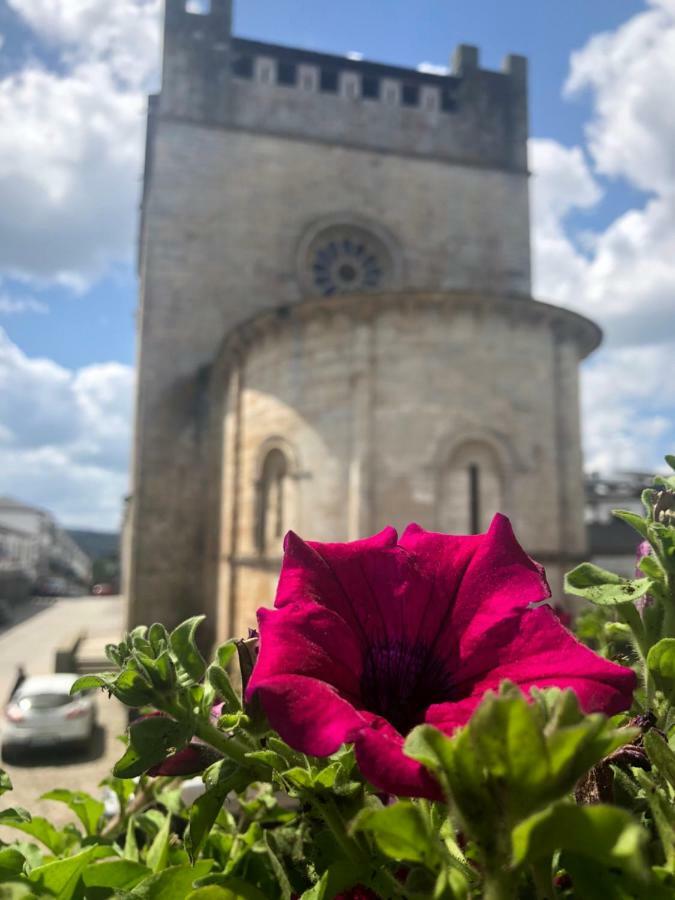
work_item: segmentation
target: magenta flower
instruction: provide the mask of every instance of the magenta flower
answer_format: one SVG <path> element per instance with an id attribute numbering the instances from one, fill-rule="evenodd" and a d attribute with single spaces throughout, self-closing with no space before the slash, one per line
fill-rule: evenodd
<path id="1" fill-rule="evenodd" d="M 354 742 L 359 766 L 365 777 L 380 790 L 403 796 L 439 797 L 439 787 L 423 767 L 402 753 L 405 734 L 424 721 L 449 734 L 468 720 L 485 693 L 507 678 L 527 693 L 532 686 L 573 688 L 586 712 L 615 713 L 630 706 L 636 678 L 632 671 L 598 657 L 565 630 L 549 607 L 529 608 L 550 595 L 543 569 L 523 553 L 505 516 L 496 515 L 486 535 L 452 536 L 427 532 L 411 524 L 399 541 L 393 528 L 360 542 L 324 544 L 304 541 L 289 532 L 274 609 L 260 609 L 258 615 L 261 638 L 260 654 L 247 689 L 248 699 L 258 696 L 272 726 L 293 749 L 324 757 L 346 742 Z"/>

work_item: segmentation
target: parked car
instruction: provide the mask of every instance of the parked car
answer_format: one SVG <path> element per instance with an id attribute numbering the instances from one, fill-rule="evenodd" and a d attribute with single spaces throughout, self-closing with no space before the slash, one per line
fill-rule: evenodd
<path id="1" fill-rule="evenodd" d="M 99 584 L 95 584 L 92 589 L 92 594 L 98 596 L 109 596 L 114 595 L 115 591 L 112 585 L 107 583 L 101 583 Z"/>
<path id="2" fill-rule="evenodd" d="M 93 738 L 96 725 L 96 702 L 93 694 L 77 693 L 71 697 L 70 690 L 78 675 L 60 673 L 41 676 L 29 676 L 22 681 L 10 699 L 5 711 L 5 719 L 2 737 L 2 754 L 7 759 L 21 749 L 69 745 L 82 749 L 89 746 Z"/>

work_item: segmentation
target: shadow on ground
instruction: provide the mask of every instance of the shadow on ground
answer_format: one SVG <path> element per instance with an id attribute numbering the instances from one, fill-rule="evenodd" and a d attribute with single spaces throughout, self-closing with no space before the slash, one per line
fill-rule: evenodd
<path id="1" fill-rule="evenodd" d="M 105 755 L 106 747 L 107 729 L 98 723 L 95 728 L 90 742 L 86 749 L 68 746 L 24 748 L 15 750 L 2 747 L 2 761 L 17 768 L 32 768 L 50 766 L 68 767 L 94 762 Z"/>

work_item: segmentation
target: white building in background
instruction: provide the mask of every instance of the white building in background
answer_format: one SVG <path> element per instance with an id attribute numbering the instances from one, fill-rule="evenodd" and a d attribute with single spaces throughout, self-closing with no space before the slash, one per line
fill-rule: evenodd
<path id="1" fill-rule="evenodd" d="M 641 500 L 642 491 L 653 486 L 653 474 L 637 472 L 625 472 L 606 477 L 593 473 L 587 476 L 585 485 L 586 495 L 585 517 L 590 558 L 593 563 L 623 576 L 632 578 L 635 571 L 637 547 L 642 539 L 627 523 L 613 516 L 612 510 L 623 509 L 644 516 L 644 510 Z"/>
<path id="2" fill-rule="evenodd" d="M 18 529 L 0 525 L 0 572 L 6 573 L 20 572 L 32 579 L 37 578 L 37 572 L 39 555 L 37 543 L 31 535 Z"/>
<path id="3" fill-rule="evenodd" d="M 44 510 L 28 505 L 7 497 L 0 497 L 0 570 L 12 569 L 23 573 L 32 581 L 37 583 L 49 579 L 59 580 L 65 593 L 69 588 L 90 585 L 92 564 L 90 558 L 79 546 L 57 523 L 51 514 Z"/>

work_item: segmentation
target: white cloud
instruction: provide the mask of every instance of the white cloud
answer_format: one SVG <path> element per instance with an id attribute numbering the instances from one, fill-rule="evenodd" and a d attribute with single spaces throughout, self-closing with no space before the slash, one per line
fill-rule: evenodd
<path id="1" fill-rule="evenodd" d="M 22 279 L 52 280 L 83 288 L 117 263 L 128 263 L 132 259 L 141 171 L 146 92 L 154 85 L 158 62 L 159 0 L 116 0 L 113 4 L 94 0 L 68 0 L 67 4 L 44 0 L 11 0 L 11 5 L 43 39 L 53 43 L 61 57 L 60 72 L 46 70 L 33 62 L 0 81 L 0 194 L 0 271 Z"/>
<path id="2" fill-rule="evenodd" d="M 65 62 L 72 67 L 84 62 L 105 62 L 114 76 L 129 87 L 145 90 L 156 80 L 159 48 L 159 23 L 161 12 L 161 0 L 115 0 L 111 2 L 96 0 L 7 0 L 8 4 L 41 37 L 59 50 Z"/>
<path id="3" fill-rule="evenodd" d="M 423 61 L 417 65 L 417 71 L 424 73 L 439 75 L 446 75 L 450 74 L 451 70 L 448 66 L 442 65 L 427 61 Z"/>
<path id="4" fill-rule="evenodd" d="M 672 114 L 673 88 L 675 81 L 675 0 L 649 0 L 650 9 L 635 16 L 615 31 L 596 35 L 580 50 L 572 55 L 570 75 L 566 85 L 566 94 L 571 96 L 585 89 L 593 91 L 594 115 L 587 129 L 590 150 L 599 172 L 613 176 L 623 176 L 639 187 L 648 190 L 673 192 L 675 188 L 675 118 Z"/>
<path id="5" fill-rule="evenodd" d="M 4 293 L 0 292 L 0 316 L 5 316 L 29 313 L 45 314 L 49 312 L 49 307 L 45 303 L 34 298 L 25 296 L 17 297 Z"/>
<path id="6" fill-rule="evenodd" d="M 0 491 L 49 508 L 66 524 L 114 528 L 119 525 L 122 497 L 127 487 L 127 472 L 130 441 L 133 374 L 131 368 L 117 363 L 98 364 L 71 371 L 49 360 L 28 357 L 0 330 Z"/>
<path id="7" fill-rule="evenodd" d="M 672 86 L 675 82 L 675 0 L 650 0 L 649 8 L 614 31 L 592 37 L 584 47 L 572 55 L 570 75 L 564 91 L 569 99 L 584 89 L 590 91 L 593 112 L 586 129 L 587 149 L 567 148 L 551 141 L 531 141 L 535 291 L 539 295 L 580 311 L 599 321 L 606 333 L 606 347 L 584 367 L 583 381 L 585 453 L 588 466 L 598 470 L 654 467 L 675 444 L 675 393 L 671 387 L 675 342 L 675 118 L 672 114 Z M 650 192 L 643 202 L 617 216 L 605 229 L 592 232 L 580 225 L 580 211 L 591 209 L 620 184 L 610 179 L 623 179 L 635 188 Z"/>

